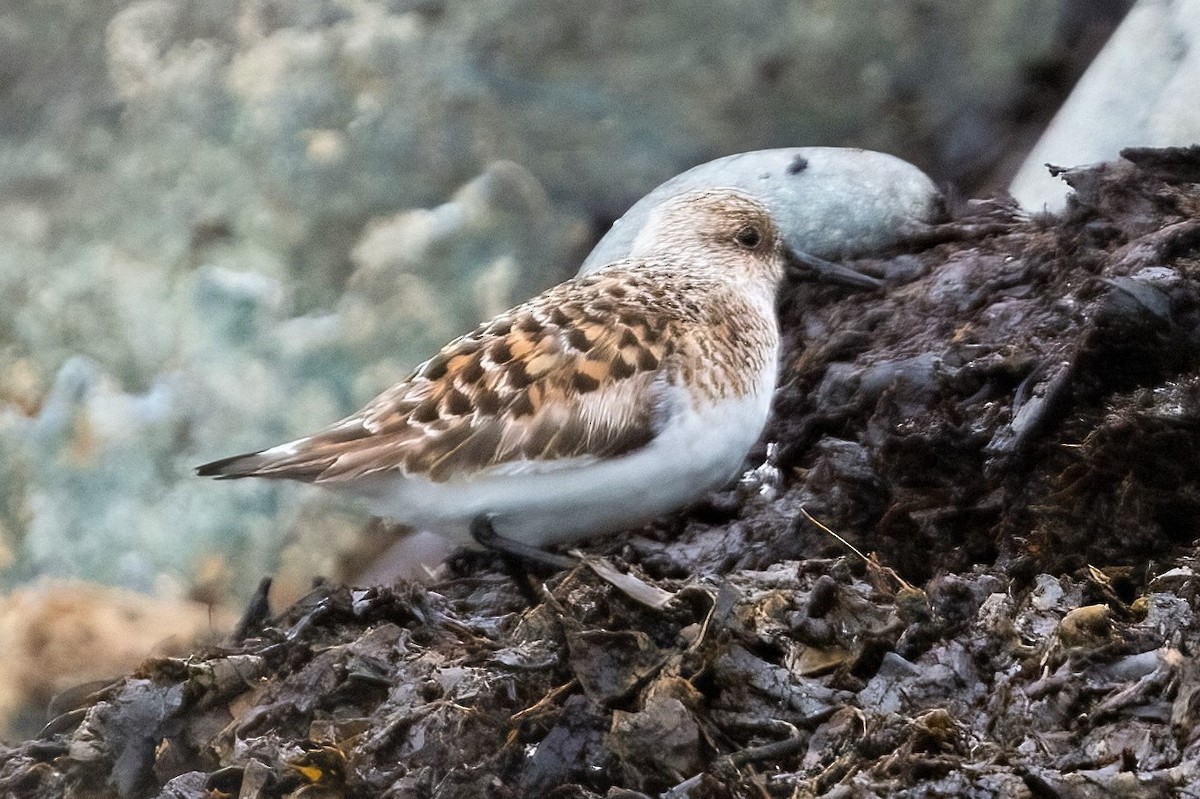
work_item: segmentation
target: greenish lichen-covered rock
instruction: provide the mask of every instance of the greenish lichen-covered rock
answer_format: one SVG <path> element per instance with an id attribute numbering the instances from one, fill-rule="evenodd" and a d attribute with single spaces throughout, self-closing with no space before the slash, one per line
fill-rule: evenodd
<path id="1" fill-rule="evenodd" d="M 294 293 L 271 269 L 278 257 L 247 265 L 228 243 L 213 247 L 209 258 L 190 269 L 159 269 L 112 247 L 94 245 L 68 269 L 48 273 L 11 318 L 20 344 L 5 347 L 7 383 L 0 413 L 0 535 L 9 576 L 80 575 L 148 590 L 180 591 L 195 581 L 195 564 L 215 554 L 230 561 L 234 585 L 246 586 L 279 566 L 279 549 L 290 551 L 298 576 L 330 570 L 339 548 L 357 536 L 363 516 L 324 499 L 300 497 L 293 488 L 252 484 L 218 486 L 193 479 L 190 468 L 207 457 L 298 435 L 335 419 L 399 378 L 443 341 L 536 288 L 533 276 L 578 259 L 587 230 L 579 220 L 553 208 L 535 178 L 515 164 L 500 162 L 434 209 L 414 209 L 370 221 L 350 253 L 353 270 L 340 297 L 323 313 L 296 314 Z M 7 276 L 21 266 L 10 261 Z"/>

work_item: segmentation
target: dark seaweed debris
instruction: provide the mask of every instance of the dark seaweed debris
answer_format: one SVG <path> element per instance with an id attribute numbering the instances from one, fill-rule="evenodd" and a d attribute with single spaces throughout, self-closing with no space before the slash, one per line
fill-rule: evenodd
<path id="1" fill-rule="evenodd" d="M 253 616 L 234 644 L 187 659 L 153 660 L 52 721 L 40 738 L 0 751 L 0 794 L 17 797 L 705 797 L 1013 797 L 1200 796 L 1200 695 L 1197 524 L 1200 519 L 1200 318 L 1197 286 L 1200 246 L 1200 151 L 1130 151 L 1128 161 L 1062 173 L 1078 193 L 1063 217 L 1026 219 L 1001 202 L 971 204 L 917 250 L 855 264 L 888 280 L 886 295 L 846 297 L 826 291 L 784 304 L 791 347 L 769 439 L 780 446 L 771 469 L 673 523 L 589 544 L 606 558 L 552 577 L 530 608 L 507 577 L 487 565 L 433 587 L 322 588 L 277 616 Z M 860 557 L 808 519 L 805 510 L 870 556 Z M 614 564 L 627 572 L 627 586 L 602 578 Z"/>

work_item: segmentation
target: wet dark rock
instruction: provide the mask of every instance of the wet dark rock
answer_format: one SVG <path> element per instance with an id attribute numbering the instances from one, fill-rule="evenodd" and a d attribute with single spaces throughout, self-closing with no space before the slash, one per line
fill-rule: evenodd
<path id="1" fill-rule="evenodd" d="M 1025 219 L 1003 203 L 973 204 L 911 251 L 858 264 L 890 283 L 883 295 L 847 297 L 823 291 L 782 308 L 790 345 L 769 438 L 780 478 L 747 481 L 698 513 L 586 546 L 600 561 L 549 577 L 532 608 L 511 581 L 483 566 L 428 589 L 405 585 L 356 590 L 326 585 L 274 617 L 260 608 L 235 640 L 189 659 L 150 661 L 136 674 L 71 700 L 38 739 L 0 750 L 0 794 L 36 798 L 74 795 L 110 797 L 647 797 L 1151 797 L 1187 794 L 1200 780 L 1200 544 L 1200 469 L 1200 223 L 1200 152 L 1132 152 L 1130 161 L 1063 173 L 1078 193 L 1062 218 Z"/>

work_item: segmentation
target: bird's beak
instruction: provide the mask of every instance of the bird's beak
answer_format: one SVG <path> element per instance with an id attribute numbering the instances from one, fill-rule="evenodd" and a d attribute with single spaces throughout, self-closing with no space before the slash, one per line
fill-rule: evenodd
<path id="1" fill-rule="evenodd" d="M 788 277 L 796 280 L 829 284 L 862 291 L 880 290 L 884 285 L 883 281 L 841 265 L 801 252 L 796 251 L 789 247 L 785 251 Z"/>

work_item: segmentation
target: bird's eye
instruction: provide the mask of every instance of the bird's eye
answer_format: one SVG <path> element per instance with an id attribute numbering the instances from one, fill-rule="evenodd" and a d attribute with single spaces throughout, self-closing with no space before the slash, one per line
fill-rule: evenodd
<path id="1" fill-rule="evenodd" d="M 747 225 L 740 228 L 736 233 L 734 237 L 735 242 L 740 246 L 746 249 L 754 249 L 761 243 L 762 237 L 758 228 L 752 225 Z"/>

